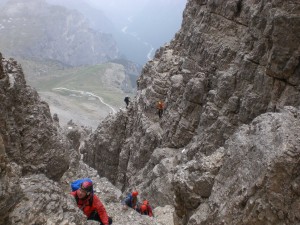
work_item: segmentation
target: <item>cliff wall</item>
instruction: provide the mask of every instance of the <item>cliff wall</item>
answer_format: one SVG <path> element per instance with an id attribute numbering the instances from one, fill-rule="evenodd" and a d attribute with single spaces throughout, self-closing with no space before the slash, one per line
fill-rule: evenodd
<path id="1" fill-rule="evenodd" d="M 300 77 L 299 50 L 300 36 L 300 7 L 297 1 L 270 0 L 262 1 L 253 1 L 231 0 L 227 1 L 209 0 L 189 0 L 184 12 L 182 26 L 171 42 L 157 51 L 154 58 L 145 65 L 138 81 L 138 94 L 128 110 L 122 110 L 102 123 L 86 142 L 82 150 L 85 162 L 98 170 L 99 174 L 106 177 L 118 187 L 125 190 L 136 188 L 156 206 L 171 205 L 175 207 L 180 224 L 296 224 L 300 222 L 294 207 L 299 208 L 299 193 L 292 187 L 299 187 L 299 134 Z M 166 106 L 162 120 L 158 118 L 155 107 L 157 100 L 163 100 Z"/>

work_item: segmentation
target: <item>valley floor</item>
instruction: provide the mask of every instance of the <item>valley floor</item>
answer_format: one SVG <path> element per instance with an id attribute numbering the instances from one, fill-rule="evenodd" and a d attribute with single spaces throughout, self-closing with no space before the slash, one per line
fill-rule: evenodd
<path id="1" fill-rule="evenodd" d="M 102 119 L 103 120 L 109 113 L 113 113 L 113 107 L 108 105 L 107 103 L 103 103 L 99 101 L 96 97 L 92 96 L 87 97 L 78 95 L 78 94 L 74 95 L 70 94 L 69 96 L 64 96 L 54 92 L 39 92 L 39 94 L 43 100 L 49 104 L 50 110 L 53 117 L 54 112 L 58 115 L 60 126 L 66 126 L 69 121 L 71 120 L 75 123 L 80 126 L 85 126 L 90 127 L 94 130 L 96 129 Z"/>

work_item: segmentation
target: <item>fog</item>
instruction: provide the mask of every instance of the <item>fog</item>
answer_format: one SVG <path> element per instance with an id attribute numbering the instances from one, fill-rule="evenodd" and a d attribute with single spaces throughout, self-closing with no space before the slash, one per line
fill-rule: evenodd
<path id="1" fill-rule="evenodd" d="M 48 3 L 62 5 L 68 8 L 78 10 L 88 18 L 90 23 L 91 28 L 103 32 L 112 33 L 114 38 L 117 42 L 122 56 L 128 59 L 136 62 L 140 64 L 144 64 L 148 60 L 152 58 L 155 51 L 158 48 L 171 40 L 179 29 L 182 21 L 182 16 L 187 0 L 75 0 L 46 0 Z"/>
<path id="2" fill-rule="evenodd" d="M 145 17 L 149 17 L 164 16 L 160 14 L 163 12 L 169 12 L 175 19 L 174 23 L 178 23 L 178 21 L 181 21 L 181 14 L 185 5 L 186 5 L 186 0 L 108 0 L 86 0 L 90 5 L 102 11 L 118 25 L 124 25 L 129 18 L 134 20 L 134 17 L 138 17 L 142 13 L 147 13 L 142 15 Z M 147 9 L 151 9 L 152 11 L 147 11 Z M 175 17 L 178 16 L 178 19 Z M 155 9 L 156 11 L 152 10 Z M 161 22 L 164 23 L 164 21 Z"/>

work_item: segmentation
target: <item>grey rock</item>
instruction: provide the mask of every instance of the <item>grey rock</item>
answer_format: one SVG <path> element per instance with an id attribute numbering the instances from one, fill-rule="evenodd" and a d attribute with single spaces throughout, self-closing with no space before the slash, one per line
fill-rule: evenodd
<path id="1" fill-rule="evenodd" d="M 0 110 L 1 111 L 0 122 L 0 130 L 4 143 L 5 151 L 8 157 L 22 167 L 22 174 L 27 174 L 41 172 L 45 174 L 50 178 L 58 180 L 68 168 L 69 159 L 67 153 L 69 148 L 68 143 L 60 140 L 58 129 L 53 125 L 48 105 L 40 100 L 35 90 L 26 85 L 23 72 L 18 64 L 12 60 L 3 60 L 3 66 L 5 77 L 0 83 L 0 93 L 2 102 Z M 13 82 L 9 82 L 8 76 L 13 77 Z M 13 71 L 13 68 L 18 69 Z"/>
<path id="2" fill-rule="evenodd" d="M 293 191 L 297 185 L 298 179 L 297 167 L 299 166 L 297 160 L 299 153 L 299 120 L 288 110 L 278 113 L 267 113 L 258 117 L 249 125 L 242 126 L 226 143 L 226 158 L 217 176 L 208 201 L 210 207 L 206 207 L 205 216 L 200 223 L 199 215 L 196 224 L 210 224 L 209 221 L 213 221 L 217 224 L 224 222 L 227 224 L 297 224 L 298 197 L 295 196 Z M 198 215 L 203 212 L 203 207 L 198 208 L 196 214 Z M 195 215 L 188 224 L 194 224 Z"/>
<path id="3" fill-rule="evenodd" d="M 158 185 L 164 183 L 162 190 L 169 190 L 168 194 L 159 201 L 152 197 L 153 202 L 159 206 L 174 205 L 181 224 L 188 224 L 191 218 L 191 224 L 221 224 L 230 217 L 224 211 L 218 218 L 213 216 L 213 211 L 219 209 L 210 200 L 215 194 L 216 178 L 220 183 L 219 172 L 223 167 L 223 159 L 229 157 L 224 152 L 233 135 L 244 126 L 256 121 L 262 114 L 282 111 L 286 106 L 293 106 L 296 113 L 300 105 L 299 78 L 299 7 L 296 0 L 288 1 L 261 1 L 251 2 L 235 0 L 225 1 L 204 1 L 189 0 L 183 15 L 182 26 L 170 43 L 157 50 L 154 58 L 145 65 L 138 81 L 138 92 L 129 110 L 118 114 L 108 123 L 102 123 L 88 141 L 85 150 L 84 161 L 96 169 L 124 191 L 137 187 L 143 190 L 149 190 L 156 196 L 160 196 Z M 274 215 L 267 210 L 264 216 L 258 218 L 267 223 L 286 220 L 287 210 L 278 210 L 281 220 L 272 219 Z M 251 213 L 239 209 L 235 211 L 246 217 L 238 221 L 228 219 L 229 224 L 251 224 L 252 218 L 245 219 Z M 167 104 L 162 119 L 158 120 L 155 109 L 155 103 L 161 99 Z M 164 158 L 154 161 L 152 157 L 161 149 L 174 149 L 175 155 L 166 154 Z M 233 210 L 233 199 L 222 199 L 224 205 L 229 204 L 228 214 Z M 297 180 L 289 184 L 293 193 L 297 194 Z M 288 219 L 290 223 L 297 223 L 298 218 L 291 212 Z M 252 167 L 256 172 L 249 171 L 248 183 L 252 177 L 261 167 Z M 278 143 L 268 143 L 275 148 L 285 141 L 279 138 Z M 255 137 L 266 144 L 268 140 L 260 140 L 263 134 L 257 133 Z M 275 159 L 271 154 L 266 157 L 271 164 Z M 213 163 L 203 168 L 203 159 Z M 173 161 L 172 166 L 165 166 L 165 160 Z M 292 139 L 296 138 L 293 133 L 287 132 Z M 101 159 L 101 165 L 95 162 L 95 158 Z M 108 154 L 116 160 L 105 159 Z M 150 191 L 142 191 L 142 196 L 147 195 Z M 270 215 L 270 221 L 264 220 L 266 215 Z M 204 216 L 198 217 L 197 208 Z M 285 118 L 285 113 L 275 114 Z M 105 136 L 114 133 L 114 138 Z M 227 196 L 233 197 L 232 193 L 228 191 Z M 252 157 L 246 161 L 251 164 Z M 292 24 L 288 28 L 285 24 Z M 162 179 L 158 182 L 158 175 Z M 261 159 L 257 156 L 254 160 Z M 184 154 L 178 153 L 184 150 Z"/>
<path id="4" fill-rule="evenodd" d="M 20 184 L 21 190 L 24 196 L 9 215 L 9 224 L 84 224 L 85 219 L 79 209 L 74 205 L 74 199 L 63 191 L 58 184 L 42 175 L 32 175 L 34 176 L 24 177 L 20 179 Z"/>

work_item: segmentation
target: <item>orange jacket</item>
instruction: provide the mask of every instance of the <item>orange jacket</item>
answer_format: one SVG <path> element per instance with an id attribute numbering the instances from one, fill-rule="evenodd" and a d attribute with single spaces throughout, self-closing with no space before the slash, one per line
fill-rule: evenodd
<path id="1" fill-rule="evenodd" d="M 162 103 L 160 100 L 157 104 L 157 109 L 163 109 L 164 107 L 163 101 Z"/>
<path id="2" fill-rule="evenodd" d="M 93 211 L 97 211 L 98 214 L 101 220 L 104 225 L 109 225 L 109 222 L 107 213 L 104 206 L 98 197 L 94 194 L 93 194 L 88 197 L 88 198 L 83 200 L 79 199 L 78 200 L 77 204 L 78 206 L 84 213 L 87 217 L 91 217 L 90 216 Z M 73 191 L 75 192 L 71 192 L 71 196 L 72 194 L 76 199 L 77 193 L 77 191 Z M 93 197 L 92 205 L 90 205 L 90 198 Z"/>

